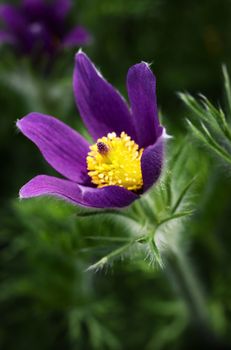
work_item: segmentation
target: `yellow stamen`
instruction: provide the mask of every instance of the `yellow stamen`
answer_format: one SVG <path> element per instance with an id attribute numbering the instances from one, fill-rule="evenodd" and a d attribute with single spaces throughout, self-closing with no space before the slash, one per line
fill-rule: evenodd
<path id="1" fill-rule="evenodd" d="M 132 191 L 136 191 L 142 188 L 143 182 L 141 168 L 141 158 L 143 151 L 125 132 L 122 132 L 119 137 L 113 132 L 102 138 L 97 140 L 97 143 L 90 147 L 90 151 L 87 156 L 87 164 L 88 174 L 91 178 L 93 182 L 98 188 L 113 185 L 120 186 Z"/>

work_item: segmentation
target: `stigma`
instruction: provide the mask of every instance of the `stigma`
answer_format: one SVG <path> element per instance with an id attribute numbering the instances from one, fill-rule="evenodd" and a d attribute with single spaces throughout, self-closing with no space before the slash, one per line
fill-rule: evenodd
<path id="1" fill-rule="evenodd" d="M 143 185 L 143 181 L 141 167 L 141 158 L 143 151 L 124 131 L 118 136 L 113 132 L 97 140 L 95 144 L 91 146 L 86 160 L 87 162 L 88 175 L 89 175 L 93 184 L 100 188 L 113 185 L 123 187 L 129 190 L 134 191 L 140 190 Z"/>

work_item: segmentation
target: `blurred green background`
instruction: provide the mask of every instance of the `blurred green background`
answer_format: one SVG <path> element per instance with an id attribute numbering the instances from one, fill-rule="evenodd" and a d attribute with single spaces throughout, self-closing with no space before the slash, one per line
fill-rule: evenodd
<path id="1" fill-rule="evenodd" d="M 34 145 L 16 131 L 15 121 L 31 111 L 43 112 L 57 117 L 85 133 L 74 100 L 72 89 L 72 76 L 75 50 L 66 50 L 56 59 L 49 75 L 44 75 L 31 63 L 30 58 L 17 56 L 10 47 L 1 46 L 0 51 L 0 151 L 1 155 L 0 238 L 0 276 L 1 280 L 0 297 L 0 348 L 8 350 L 108 349 L 181 350 L 198 348 L 201 344 L 198 333 L 189 321 L 183 302 L 175 289 L 170 287 L 168 279 L 161 269 L 152 266 L 141 258 L 124 258 L 101 272 L 86 272 L 86 268 L 110 248 L 102 243 L 95 244 L 88 236 L 107 235 L 123 235 L 124 225 L 108 220 L 95 223 L 94 219 L 77 217 L 75 208 L 54 199 L 41 199 L 22 202 L 18 200 L 18 189 L 36 174 L 53 174 Z M 223 90 L 221 64 L 226 63 L 229 69 L 231 61 L 231 0 L 184 1 L 179 0 L 79 0 L 74 3 L 69 22 L 84 24 L 95 38 L 92 45 L 84 49 L 109 81 L 126 96 L 126 73 L 130 66 L 143 60 L 152 63 L 152 70 L 156 73 L 158 101 L 167 130 L 173 137 L 168 147 L 169 154 L 176 148 L 186 132 L 185 118 L 189 114 L 175 93 L 179 91 L 201 92 L 217 103 L 223 103 Z M 200 280 L 214 326 L 220 337 L 231 346 L 231 294 L 229 284 L 231 280 L 231 231 L 231 184 L 230 171 L 204 149 L 192 140 L 191 149 L 187 149 L 187 157 L 193 166 L 193 173 L 201 177 L 201 187 L 195 195 L 195 214 L 185 226 L 184 233 L 185 248 Z"/>

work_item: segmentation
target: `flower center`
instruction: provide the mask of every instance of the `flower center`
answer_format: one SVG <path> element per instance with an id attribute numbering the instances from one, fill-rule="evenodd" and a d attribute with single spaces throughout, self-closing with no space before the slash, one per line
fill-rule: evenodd
<path id="1" fill-rule="evenodd" d="M 41 33 L 43 30 L 43 25 L 39 22 L 35 22 L 31 24 L 29 28 L 29 29 L 31 33 L 36 35 L 41 34 Z"/>
<path id="2" fill-rule="evenodd" d="M 116 185 L 134 191 L 141 189 L 143 185 L 143 182 L 141 168 L 141 158 L 143 151 L 125 132 L 122 132 L 119 137 L 113 132 L 102 138 L 97 140 L 97 143 L 90 147 L 90 151 L 87 156 L 87 164 L 88 174 L 91 178 L 93 182 L 98 188 L 112 185 Z"/>

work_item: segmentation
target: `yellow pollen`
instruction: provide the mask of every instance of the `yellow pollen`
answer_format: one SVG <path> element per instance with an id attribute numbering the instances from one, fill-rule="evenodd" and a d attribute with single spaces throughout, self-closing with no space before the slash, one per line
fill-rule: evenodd
<path id="1" fill-rule="evenodd" d="M 91 178 L 93 183 L 99 188 L 112 185 L 120 186 L 132 191 L 136 191 L 142 188 L 143 182 L 141 168 L 141 158 L 143 151 L 125 132 L 122 132 L 119 137 L 113 132 L 102 138 L 97 140 L 96 144 L 90 146 L 90 151 L 87 156 L 87 164 L 88 174 Z"/>

